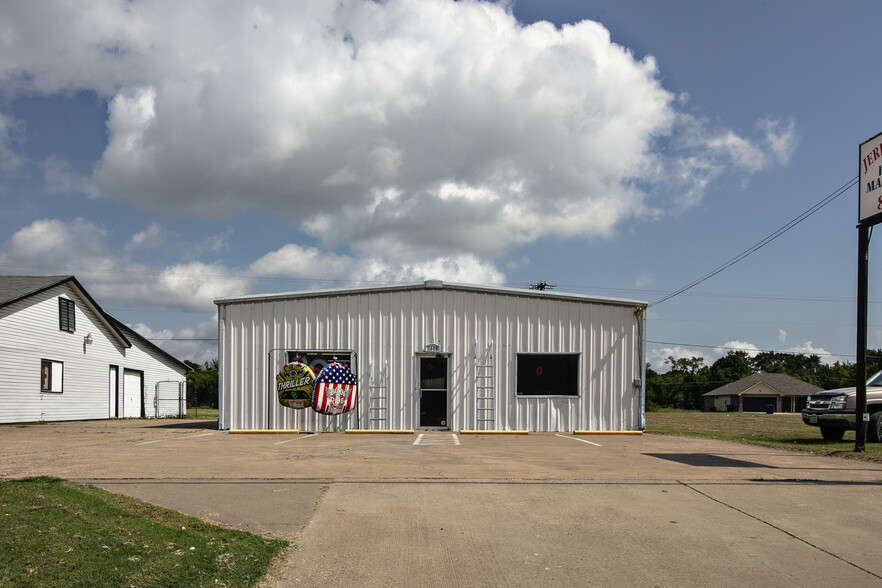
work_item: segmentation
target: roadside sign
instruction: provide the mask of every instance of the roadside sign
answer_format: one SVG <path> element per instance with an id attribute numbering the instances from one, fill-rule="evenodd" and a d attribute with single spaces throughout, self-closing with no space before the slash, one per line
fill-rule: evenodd
<path id="1" fill-rule="evenodd" d="M 860 145 L 859 200 L 859 223 L 872 225 L 882 221 L 882 132 Z"/>

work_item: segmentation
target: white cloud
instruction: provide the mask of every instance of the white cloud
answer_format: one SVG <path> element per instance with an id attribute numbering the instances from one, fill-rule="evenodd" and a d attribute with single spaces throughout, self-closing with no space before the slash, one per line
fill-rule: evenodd
<path id="1" fill-rule="evenodd" d="M 73 274 L 86 283 L 91 293 L 100 299 L 191 310 L 211 311 L 215 297 L 244 294 L 249 283 L 224 266 L 193 262 L 161 267 L 140 262 L 133 256 L 138 250 L 137 244 L 152 234 L 163 234 L 164 230 L 156 224 L 131 238 L 127 247 L 120 251 L 110 245 L 111 233 L 106 228 L 81 218 L 70 221 L 51 219 L 38 220 L 19 230 L 0 246 L 0 263 L 5 267 L 37 267 L 48 273 Z"/>
<path id="2" fill-rule="evenodd" d="M 211 312 L 215 299 L 260 291 L 266 278 L 300 279 L 304 288 L 330 281 L 350 283 L 395 283 L 437 279 L 465 283 L 504 284 L 504 275 L 493 264 L 469 254 L 404 261 L 396 263 L 374 257 L 362 258 L 325 252 L 318 249 L 289 244 L 262 256 L 245 267 L 229 267 L 220 262 L 182 261 L 164 267 L 139 261 L 137 256 L 150 241 L 160 239 L 169 232 L 156 222 L 128 239 L 126 247 L 118 251 L 110 245 L 112 234 L 106 229 L 82 218 L 69 221 L 46 219 L 34 222 L 18 231 L 0 246 L 0 265 L 7 267 L 38 267 L 50 273 L 74 273 L 98 298 L 132 304 Z"/>
<path id="3" fill-rule="evenodd" d="M 168 239 L 168 232 L 161 227 L 159 223 L 151 223 L 144 231 L 134 234 L 126 245 L 126 248 L 130 250 L 134 249 L 155 248 Z"/>
<path id="4" fill-rule="evenodd" d="M 731 131 L 727 131 L 719 135 L 708 140 L 708 146 L 715 151 L 724 154 L 728 154 L 735 164 L 752 172 L 759 170 L 764 166 L 764 153 L 760 148 Z"/>
<path id="5" fill-rule="evenodd" d="M 151 209 L 225 216 L 253 206 L 293 218 L 329 252 L 344 243 L 361 260 L 384 259 L 389 274 L 404 275 L 433 265 L 454 275 L 474 264 L 491 272 L 491 261 L 516 246 L 545 237 L 611 236 L 622 222 L 635 218 L 658 218 L 664 210 L 695 205 L 715 176 L 730 168 L 749 174 L 786 159 L 794 142 L 794 122 L 762 121 L 755 138 L 746 138 L 681 112 L 687 101 L 664 90 L 654 58 L 636 59 L 630 51 L 611 42 L 608 30 L 591 20 L 557 28 L 544 21 L 524 27 L 511 15 L 509 3 L 442 0 L 339 1 L 312 0 L 221 5 L 208 1 L 107 2 L 7 3 L 0 16 L 0 90 L 9 96 L 91 90 L 108 99 L 107 146 L 86 188 Z M 67 187 L 77 185 L 58 166 L 47 178 Z"/>
<path id="6" fill-rule="evenodd" d="M 83 265 L 99 270 L 104 269 L 106 250 L 105 242 L 108 236 L 108 230 L 81 217 L 67 222 L 56 219 L 45 219 L 37 220 L 13 234 L 0 250 L 0 254 L 6 263 L 41 267 L 53 272 L 62 269 L 72 260 L 76 260 Z"/>
<path id="7" fill-rule="evenodd" d="M 676 155 L 667 159 L 652 179 L 654 184 L 652 195 L 657 197 L 659 192 L 668 192 L 677 194 L 671 202 L 674 213 L 699 203 L 711 182 L 726 172 L 744 173 L 748 177 L 752 174 L 773 166 L 787 163 L 798 142 L 795 121 L 763 120 L 758 123 L 753 137 L 743 137 L 729 129 L 721 128 L 702 118 L 681 111 L 676 113 L 676 122 L 667 138 Z"/>
<path id="8" fill-rule="evenodd" d="M 75 195 L 83 194 L 92 197 L 97 196 L 98 192 L 94 185 L 90 176 L 79 173 L 66 161 L 52 155 L 43 161 L 43 171 L 46 188 L 48 192 Z"/>
<path id="9" fill-rule="evenodd" d="M 323 252 L 316 248 L 304 247 L 294 244 L 289 244 L 265 255 L 248 266 L 247 275 L 255 277 L 281 277 L 306 279 L 316 282 L 327 280 L 336 280 L 366 282 L 410 282 L 428 279 L 440 279 L 453 282 L 495 284 L 504 283 L 504 276 L 495 266 L 470 255 L 463 255 L 415 261 L 410 263 L 394 263 L 376 258 L 360 258 Z"/>
<path id="10" fill-rule="evenodd" d="M 787 163 L 796 148 L 799 141 L 795 129 L 795 121 L 791 119 L 786 122 L 775 120 L 764 120 L 759 123 L 759 128 L 765 135 L 765 141 L 772 155 L 781 163 Z"/>
<path id="11" fill-rule="evenodd" d="M 800 345 L 794 346 L 785 351 L 809 355 L 818 355 L 823 363 L 832 364 L 839 358 L 833 356 L 825 349 L 821 347 L 815 347 L 812 341 L 805 341 Z"/>
<path id="12" fill-rule="evenodd" d="M 778 333 L 778 338 L 779 342 L 783 343 L 786 342 L 786 341 L 788 334 L 785 330 L 779 328 Z"/>
<path id="13" fill-rule="evenodd" d="M 687 359 L 695 357 L 703 358 L 705 365 L 711 365 L 715 359 L 711 359 L 711 356 L 701 351 L 681 346 L 675 346 L 671 347 L 665 347 L 648 350 L 647 354 L 650 367 L 657 372 L 661 373 L 669 371 L 670 365 L 665 361 L 672 356 L 675 360 L 680 359 Z"/>
<path id="14" fill-rule="evenodd" d="M 714 349 L 715 355 L 711 363 L 726 355 L 731 351 L 743 351 L 747 352 L 748 356 L 753 357 L 757 355 L 761 350 L 755 345 L 751 343 L 739 341 L 729 341 L 719 347 Z"/>

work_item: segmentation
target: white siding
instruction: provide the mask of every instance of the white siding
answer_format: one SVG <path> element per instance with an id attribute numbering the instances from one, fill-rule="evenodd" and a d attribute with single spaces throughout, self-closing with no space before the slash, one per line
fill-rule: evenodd
<path id="1" fill-rule="evenodd" d="M 104 419 L 116 413 L 110 393 L 110 368 L 143 370 L 147 387 L 167 378 L 184 381 L 184 369 L 133 340 L 131 348 L 124 348 L 103 319 L 97 315 L 69 282 L 55 287 L 0 308 L 0 423 L 67 420 Z M 63 393 L 41 392 L 40 369 L 42 359 L 63 362 Z M 58 296 L 74 299 L 76 307 L 76 330 L 72 333 L 60 330 L 58 319 Z M 92 343 L 87 345 L 83 342 L 87 333 L 92 335 Z"/>
<path id="2" fill-rule="evenodd" d="M 575 297 L 534 296 L 449 287 L 337 293 L 219 302 L 221 428 L 231 429 L 297 428 L 303 430 L 342 430 L 348 428 L 417 429 L 419 420 L 418 354 L 430 343 L 438 344 L 442 353 L 449 354 L 450 429 L 481 429 L 476 419 L 475 348 L 482 357 L 493 341 L 495 351 L 496 420 L 490 428 L 500 430 L 561 431 L 582 430 L 635 430 L 642 427 L 642 344 L 636 305 L 582 301 Z M 308 409 L 294 410 L 281 406 L 275 398 L 274 377 L 285 361 L 284 349 L 353 349 L 358 355 L 359 397 L 357 410 L 340 416 L 325 416 Z M 517 353 L 580 353 L 580 393 L 578 397 L 522 398 L 515 395 Z M 368 390 L 370 366 L 377 372 L 389 363 L 388 420 L 382 427 L 369 421 Z"/>

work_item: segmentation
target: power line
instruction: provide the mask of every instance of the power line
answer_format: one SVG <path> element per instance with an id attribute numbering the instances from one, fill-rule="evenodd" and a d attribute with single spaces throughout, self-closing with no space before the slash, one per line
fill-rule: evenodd
<path id="1" fill-rule="evenodd" d="M 657 305 L 689 290 L 732 266 L 777 238 L 797 225 L 840 196 L 857 183 L 859 178 L 856 176 L 845 184 L 789 222 L 736 256 L 715 269 L 685 286 L 649 304 L 649 307 Z"/>

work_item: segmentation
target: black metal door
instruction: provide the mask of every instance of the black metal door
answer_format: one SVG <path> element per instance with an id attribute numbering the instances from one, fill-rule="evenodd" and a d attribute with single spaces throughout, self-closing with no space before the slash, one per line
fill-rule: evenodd
<path id="1" fill-rule="evenodd" d="M 420 411 L 419 428 L 430 428 L 449 429 L 448 406 L 448 357 L 442 356 L 424 356 L 419 358 L 420 372 Z"/>

